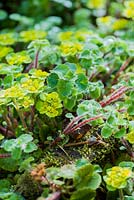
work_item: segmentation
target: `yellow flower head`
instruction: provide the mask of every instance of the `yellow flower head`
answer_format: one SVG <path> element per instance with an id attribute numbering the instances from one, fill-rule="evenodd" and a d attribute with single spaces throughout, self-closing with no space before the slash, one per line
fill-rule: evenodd
<path id="1" fill-rule="evenodd" d="M 82 51 L 83 47 L 84 46 L 80 43 L 73 43 L 69 42 L 71 43 L 62 43 L 60 46 L 60 50 L 63 56 L 67 56 L 70 55 L 74 56 L 75 55 L 79 52 Z"/>
<path id="2" fill-rule="evenodd" d="M 24 107 L 26 109 L 33 105 L 34 105 L 34 99 L 28 96 L 24 96 L 24 98 L 19 101 L 19 107 Z"/>
<path id="3" fill-rule="evenodd" d="M 58 116 L 61 112 L 61 110 L 62 106 L 61 101 L 59 97 L 58 93 L 54 92 L 47 94 L 42 94 L 42 99 L 38 101 L 36 105 L 36 109 L 41 113 L 39 114 L 45 114 L 49 117 L 54 117 Z"/>
<path id="4" fill-rule="evenodd" d="M 0 46 L 0 59 L 4 57 L 9 53 L 13 51 L 14 50 L 10 47 L 8 47 L 2 46 L 4 47 Z"/>
<path id="5" fill-rule="evenodd" d="M 93 9 L 100 9 L 105 7 L 106 5 L 106 0 L 88 0 L 87 4 L 86 4 L 88 8 Z"/>
<path id="6" fill-rule="evenodd" d="M 116 166 L 112 167 L 113 168 L 107 170 L 107 174 L 108 175 L 104 176 L 104 181 L 105 179 L 106 184 L 114 189 L 124 188 L 125 187 L 127 183 L 127 179 L 131 176 L 132 172 L 129 168 L 122 167 L 118 166 Z"/>
<path id="7" fill-rule="evenodd" d="M 128 133 L 125 138 L 130 142 L 128 143 L 134 144 L 134 131 L 132 131 Z"/>
<path id="8" fill-rule="evenodd" d="M 112 25 L 113 30 L 120 30 L 126 28 L 127 24 L 128 24 L 128 20 L 124 19 L 118 19 L 120 20 L 116 20 Z"/>
<path id="9" fill-rule="evenodd" d="M 59 37 L 60 41 L 66 41 L 71 39 L 73 34 L 73 32 L 71 31 L 65 31 L 67 32 L 63 32 L 59 34 Z"/>
<path id="10" fill-rule="evenodd" d="M 41 90 L 39 89 L 42 89 L 44 85 L 44 82 L 38 79 L 30 79 L 30 78 L 26 80 L 22 80 L 21 88 L 28 93 L 37 93 Z"/>
<path id="11" fill-rule="evenodd" d="M 15 43 L 16 41 L 15 36 L 11 33 L 4 33 L 6 34 L 2 33 L 4 34 L 0 34 L 0 45 L 11 45 Z"/>
<path id="12" fill-rule="evenodd" d="M 93 35 L 93 32 L 89 31 L 79 30 L 74 33 L 74 38 L 78 40 L 79 41 L 86 41 L 87 38 L 91 35 Z"/>
<path id="13" fill-rule="evenodd" d="M 50 74 L 48 72 L 40 70 L 41 69 L 32 69 L 31 71 L 30 69 L 30 74 L 32 78 L 35 78 L 44 79 Z"/>
<path id="14" fill-rule="evenodd" d="M 97 18 L 98 25 L 99 24 L 110 25 L 113 21 L 114 18 L 110 16 L 104 16 L 106 17 L 101 17 Z"/>
<path id="15" fill-rule="evenodd" d="M 134 1 L 125 1 L 125 7 L 124 12 L 124 16 L 128 18 L 134 18 Z"/>
<path id="16" fill-rule="evenodd" d="M 27 30 L 29 31 L 24 31 L 20 32 L 20 36 L 22 41 L 27 42 L 39 39 L 44 39 L 46 37 L 47 33 L 45 31 L 39 30 Z"/>
<path id="17" fill-rule="evenodd" d="M 13 86 L 3 91 L 4 93 L 5 98 L 11 98 L 22 99 L 25 95 L 24 91 L 23 91 L 19 85 L 14 85 L 16 86 Z"/>
<path id="18" fill-rule="evenodd" d="M 20 51 L 22 52 L 13 53 L 9 54 L 6 58 L 7 62 L 11 65 L 15 65 L 13 64 L 19 65 L 23 63 L 30 63 L 31 62 L 31 58 L 30 57 L 26 51 Z"/>

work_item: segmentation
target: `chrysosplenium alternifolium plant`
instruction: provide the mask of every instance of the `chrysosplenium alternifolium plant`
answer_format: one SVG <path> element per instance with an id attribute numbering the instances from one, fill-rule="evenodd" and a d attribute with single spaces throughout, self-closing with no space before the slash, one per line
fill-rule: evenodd
<path id="1" fill-rule="evenodd" d="M 45 198 L 49 197 L 53 199 L 66 198 L 73 200 L 88 199 L 95 199 L 96 191 L 100 193 L 108 190 L 108 197 L 112 194 L 121 200 L 127 200 L 133 196 L 133 164 L 134 154 L 133 150 L 134 140 L 134 61 L 133 22 L 134 17 L 133 13 L 134 1 L 124 1 L 124 5 L 118 1 L 111 1 L 108 6 L 106 0 L 77 1 L 52 1 L 51 4 L 58 5 L 58 12 L 68 11 L 74 12 L 73 26 L 61 29 L 62 21 L 60 17 L 51 17 L 36 23 L 31 18 L 15 14 L 9 16 L 12 20 L 16 20 L 18 24 L 15 30 L 10 32 L 6 29 L 0 33 L 0 149 L 0 169 L 7 171 L 18 173 L 12 181 L 14 185 L 17 185 L 13 192 L 5 194 L 5 186 L 11 191 L 9 182 L 13 174 L 8 175 L 8 182 L 2 179 L 1 183 L 4 190 L 0 188 L 0 198 L 10 198 L 11 195 L 19 195 L 14 193 L 17 189 L 27 200 L 26 192 L 24 195 L 24 187 L 30 190 L 28 186 L 22 187 L 23 183 L 33 185 L 27 181 L 33 181 L 38 185 L 37 190 L 40 194 L 44 191 L 42 195 Z M 85 148 L 89 151 L 88 160 L 82 159 L 75 163 L 73 159 L 80 155 L 88 156 L 80 153 Z M 101 164 L 101 168 L 106 167 L 106 174 L 102 180 L 100 174 L 101 170 L 98 165 L 93 165 L 89 163 L 90 159 Z M 64 164 L 64 158 L 70 164 L 61 168 L 46 168 L 53 165 L 58 165 L 58 158 Z M 106 162 L 104 163 L 97 160 L 97 148 L 101 156 L 101 149 L 103 153 L 102 158 Z M 128 161 L 123 164 L 115 165 L 124 159 Z M 22 179 L 19 172 L 27 171 L 28 175 L 24 173 Z M 72 16 L 71 12 L 66 14 L 65 21 L 67 16 Z M 45 0 L 45 5 L 49 6 L 49 2 Z M 37 164 L 43 161 L 47 161 L 45 164 Z M 99 189 L 101 182 L 103 189 Z M 0 21 L 1 19 L 1 9 L 0 11 Z M 37 170 L 32 170 L 33 166 Z M 18 184 L 15 179 L 19 179 Z M 1 195 L 10 195 L 5 197 Z M 117 158 L 119 153 L 120 159 Z M 26 27 L 30 27 L 28 31 Z M 56 150 L 53 151 L 56 145 Z"/>

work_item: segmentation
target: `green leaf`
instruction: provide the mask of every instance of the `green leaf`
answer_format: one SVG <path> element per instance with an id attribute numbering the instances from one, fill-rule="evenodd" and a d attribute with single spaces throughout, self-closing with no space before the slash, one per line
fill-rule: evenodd
<path id="1" fill-rule="evenodd" d="M 0 135 L 0 140 L 3 140 L 4 138 L 4 137 L 1 133 Z"/>
<path id="2" fill-rule="evenodd" d="M 6 158 L 0 158 L 0 169 L 2 169 L 6 171 L 13 172 L 17 171 L 18 167 L 18 161 L 14 161 L 14 159 L 9 157 L 9 158 L 4 159 Z M 5 153 L 5 151 L 1 150 L 0 153 Z"/>
<path id="3" fill-rule="evenodd" d="M 112 134 L 112 128 L 110 127 L 106 124 L 102 129 L 101 132 L 101 134 L 103 138 L 107 138 L 111 136 Z"/>
<path id="4" fill-rule="evenodd" d="M 7 12 L 4 10 L 0 9 L 0 20 L 5 20 L 3 19 L 7 18 Z"/>
<path id="5" fill-rule="evenodd" d="M 124 128 L 122 128 L 114 134 L 115 139 L 116 138 L 120 138 L 123 137 L 126 133 L 126 129 Z"/>
<path id="6" fill-rule="evenodd" d="M 127 110 L 128 114 L 133 116 L 134 114 L 134 102 L 132 102 L 130 106 L 129 106 Z"/>
<path id="7" fill-rule="evenodd" d="M 8 88 L 12 86 L 14 78 L 13 75 L 8 75 L 4 78 L 3 82 L 4 84 L 4 88 Z"/>
<path id="8" fill-rule="evenodd" d="M 70 199 L 71 200 L 94 200 L 96 194 L 95 191 L 90 190 L 89 188 L 85 187 L 86 188 L 82 188 L 78 190 L 77 190 L 74 192 L 73 193 Z"/>
<path id="9" fill-rule="evenodd" d="M 24 200 L 24 198 L 18 194 L 11 192 L 3 193 L 5 192 L 0 192 L 0 198 L 3 200 Z"/>
<path id="10" fill-rule="evenodd" d="M 1 179 L 0 182 L 0 192 L 8 192 L 10 188 L 11 184 L 10 183 L 7 179 Z"/>
<path id="11" fill-rule="evenodd" d="M 9 139 L 11 140 L 7 140 L 3 143 L 2 147 L 3 145 L 4 150 L 8 151 L 9 152 L 13 150 L 16 146 L 15 139 Z"/>
<path id="12" fill-rule="evenodd" d="M 18 138 L 17 139 L 19 145 L 23 145 L 28 143 L 32 141 L 33 139 L 33 137 L 29 134 L 23 134 Z"/>
<path id="13" fill-rule="evenodd" d="M 95 87 L 94 90 L 90 90 L 89 93 L 90 91 L 90 97 L 96 99 L 98 99 L 100 97 L 101 93 L 101 89 L 99 87 Z"/>
<path id="14" fill-rule="evenodd" d="M 124 200 L 134 200 L 134 197 L 132 196 L 124 196 Z"/>
<path id="15" fill-rule="evenodd" d="M 22 151 L 20 147 L 17 147 L 13 149 L 11 153 L 13 159 L 15 160 L 19 160 L 21 157 Z"/>
<path id="16" fill-rule="evenodd" d="M 25 153 L 30 153 L 38 149 L 37 145 L 32 142 L 29 142 L 26 146 L 24 150 Z"/>
<path id="17" fill-rule="evenodd" d="M 121 167 L 125 167 L 134 168 L 134 162 L 127 161 L 123 161 L 119 163 L 120 168 Z"/>
<path id="18" fill-rule="evenodd" d="M 79 168 L 83 166 L 84 165 L 88 164 L 90 162 L 86 159 L 83 158 L 76 161 L 76 167 Z"/>
<path id="19" fill-rule="evenodd" d="M 21 65 L 19 66 L 14 65 L 10 65 L 3 63 L 1 63 L 0 66 L 0 74 L 4 75 L 15 74 L 21 72 L 23 69 Z"/>
<path id="20" fill-rule="evenodd" d="M 25 170 L 29 170 L 27 169 L 31 168 L 31 164 L 30 164 L 33 160 L 34 162 L 34 157 L 29 157 L 23 161 L 20 166 L 19 169 L 20 173 L 21 172 Z"/>
<path id="21" fill-rule="evenodd" d="M 69 97 L 67 96 L 71 95 L 73 87 L 73 83 L 62 79 L 60 80 L 59 81 L 57 87 L 59 94 L 62 98 L 62 96 L 65 97 Z"/>
<path id="22" fill-rule="evenodd" d="M 101 107 L 99 103 L 94 100 L 84 100 L 83 102 L 78 105 L 77 112 L 78 115 L 89 114 L 90 116 L 93 115 L 97 115 L 99 110 L 101 110 Z"/>
<path id="23" fill-rule="evenodd" d="M 70 166 L 69 164 L 67 165 L 62 166 L 59 173 L 58 174 L 59 177 L 62 177 L 66 179 L 73 179 L 74 175 L 76 171 L 76 169 L 75 165 L 71 164 Z"/>
<path id="24" fill-rule="evenodd" d="M 110 115 L 107 120 L 107 123 L 111 125 L 116 125 L 117 123 L 117 119 L 115 115 L 114 114 L 110 114 Z"/>
<path id="25" fill-rule="evenodd" d="M 84 179 L 85 185 L 85 186 L 90 188 L 91 190 L 95 190 L 100 186 L 101 182 L 101 176 L 97 173 L 93 173 L 93 174 L 91 178 L 87 183 L 87 185 Z M 84 186 L 84 183 L 83 184 Z"/>
<path id="26" fill-rule="evenodd" d="M 92 59 L 90 58 L 91 59 L 82 58 L 80 62 L 81 66 L 86 69 L 89 69 L 92 65 Z"/>
<path id="27" fill-rule="evenodd" d="M 62 77 L 64 76 L 68 73 L 69 69 L 69 67 L 68 66 L 64 64 L 61 64 L 57 66 L 53 69 L 53 73 L 54 72 L 59 75 L 60 78 L 64 78 Z"/>
<path id="28" fill-rule="evenodd" d="M 76 81 L 76 86 L 78 87 L 79 91 L 82 91 L 87 89 L 88 85 L 88 79 L 87 78 L 84 74 L 80 73 L 82 74 L 78 74 L 78 77 Z"/>
<path id="29" fill-rule="evenodd" d="M 79 168 L 78 169 L 75 174 L 74 179 L 74 186 L 75 184 L 76 188 L 80 188 L 88 186 L 86 185 L 88 181 L 90 181 L 92 175 L 94 170 L 94 168 L 92 164 L 88 163 L 89 164 L 84 165 Z"/>
<path id="30" fill-rule="evenodd" d="M 56 73 L 52 73 L 48 76 L 47 80 L 48 84 L 49 87 L 54 88 L 56 87 L 59 79 L 58 75 Z"/>
<path id="31" fill-rule="evenodd" d="M 63 99 L 64 105 L 64 107 L 71 111 L 76 104 L 76 97 L 71 97 L 73 98 L 67 98 Z"/>

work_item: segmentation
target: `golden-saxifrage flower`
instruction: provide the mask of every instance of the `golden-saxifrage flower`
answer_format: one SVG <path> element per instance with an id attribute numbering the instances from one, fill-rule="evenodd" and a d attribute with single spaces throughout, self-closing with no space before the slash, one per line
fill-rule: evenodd
<path id="1" fill-rule="evenodd" d="M 54 92 L 47 94 L 46 93 L 42 94 L 42 95 L 41 99 L 37 101 L 36 108 L 40 113 L 41 114 L 45 114 L 49 117 L 55 117 L 61 114 L 61 110 L 62 106 L 61 101 L 59 97 L 58 93 Z"/>
<path id="2" fill-rule="evenodd" d="M 125 188 L 127 184 L 127 179 L 131 177 L 132 173 L 131 169 L 125 167 L 115 166 L 107 170 L 106 176 L 103 177 L 105 182 L 106 182 L 108 190 L 114 191 L 114 190 L 118 189 Z"/>

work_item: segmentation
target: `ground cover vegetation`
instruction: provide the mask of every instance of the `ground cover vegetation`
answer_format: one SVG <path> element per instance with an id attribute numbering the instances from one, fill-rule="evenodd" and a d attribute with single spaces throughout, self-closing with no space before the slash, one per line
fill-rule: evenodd
<path id="1" fill-rule="evenodd" d="M 0 199 L 5 200 L 104 200 L 134 200 L 134 27 L 134 0 L 128 0 L 53 0 L 40 0 L 6 1 L 2 0 L 0 4 L 0 21 L 1 25 L 0 36 Z"/>

